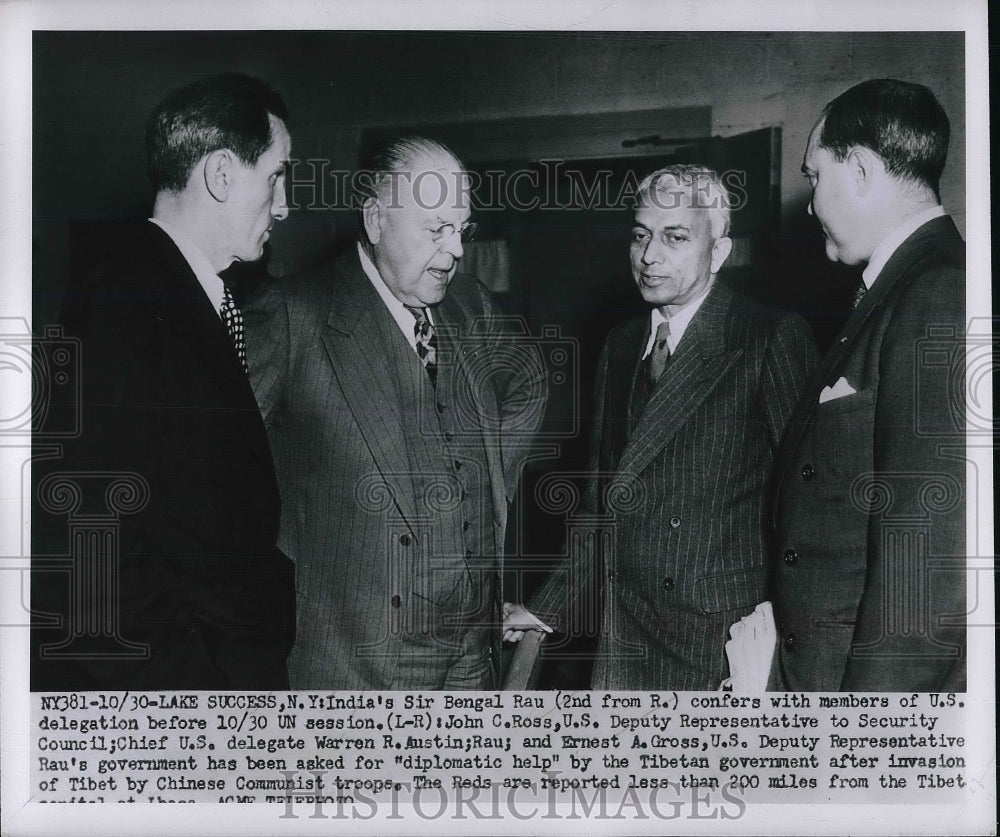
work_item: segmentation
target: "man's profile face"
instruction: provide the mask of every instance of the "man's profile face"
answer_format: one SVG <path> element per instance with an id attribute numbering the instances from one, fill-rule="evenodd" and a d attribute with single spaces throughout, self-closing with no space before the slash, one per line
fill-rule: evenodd
<path id="1" fill-rule="evenodd" d="M 697 298 L 709 287 L 713 276 L 722 265 L 730 250 L 730 240 L 726 238 L 713 238 L 709 209 L 691 207 L 687 194 L 697 187 L 674 181 L 674 185 L 666 190 L 642 197 L 635 213 L 631 237 L 630 253 L 633 276 L 644 301 L 654 306 L 681 306 Z"/>
<path id="2" fill-rule="evenodd" d="M 829 150 L 818 145 L 823 124 L 822 119 L 813 129 L 808 142 L 802 165 L 803 174 L 808 178 L 812 191 L 808 211 L 817 218 L 824 234 L 826 255 L 832 261 L 840 261 L 849 265 L 857 264 L 864 260 L 864 255 L 857 252 L 858 230 L 858 214 L 856 210 L 855 193 L 852 188 L 851 167 L 847 160 L 838 161 Z"/>
<path id="3" fill-rule="evenodd" d="M 241 261 L 254 261 L 260 258 L 274 222 L 288 216 L 285 189 L 285 165 L 291 156 L 291 138 L 282 120 L 271 114 L 270 118 L 272 143 L 251 167 L 234 158 L 234 175 L 227 202 L 232 258 Z"/>
<path id="4" fill-rule="evenodd" d="M 410 172 L 398 174 L 385 184 L 377 200 L 377 212 L 371 221 L 366 220 L 366 229 L 373 246 L 373 260 L 384 282 L 395 297 L 407 306 L 420 307 L 435 305 L 443 299 L 463 252 L 461 231 L 470 217 L 468 182 L 455 160 L 432 158 L 423 161 Z"/>

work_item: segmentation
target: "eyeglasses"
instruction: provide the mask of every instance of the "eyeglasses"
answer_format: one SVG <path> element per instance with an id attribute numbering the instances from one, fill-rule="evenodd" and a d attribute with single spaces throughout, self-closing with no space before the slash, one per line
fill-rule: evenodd
<path id="1" fill-rule="evenodd" d="M 459 227 L 449 223 L 428 231 L 433 242 L 439 243 L 445 239 L 449 238 L 456 233 L 460 234 L 460 239 L 463 244 L 469 243 L 473 241 L 478 231 L 479 225 L 474 222 L 468 222 Z"/>

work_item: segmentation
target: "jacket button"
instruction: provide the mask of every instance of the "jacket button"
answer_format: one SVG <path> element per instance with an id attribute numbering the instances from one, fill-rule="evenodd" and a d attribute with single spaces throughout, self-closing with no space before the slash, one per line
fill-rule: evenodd
<path id="1" fill-rule="evenodd" d="M 609 581 L 614 581 L 616 577 L 616 573 L 612 570 L 613 571 L 609 571 L 607 576 Z"/>
<path id="2" fill-rule="evenodd" d="M 669 522 L 669 526 L 674 529 L 680 528 L 681 524 L 681 519 L 676 516 L 670 518 Z"/>
<path id="3" fill-rule="evenodd" d="M 437 403 L 436 407 L 439 413 L 443 413 L 446 409 L 446 405 L 442 403 Z"/>
<path id="4" fill-rule="evenodd" d="M 813 465 L 807 462 L 801 469 L 801 474 L 804 480 L 808 481 L 813 479 L 815 475 L 815 469 Z"/>
<path id="5" fill-rule="evenodd" d="M 793 566 L 797 563 L 798 557 L 796 550 L 789 548 L 783 552 L 784 563 L 789 566 Z"/>
<path id="6" fill-rule="evenodd" d="M 667 577 L 663 579 L 661 584 L 663 589 L 666 591 L 671 591 L 674 589 L 675 585 L 674 579 L 671 577 Z"/>
<path id="7" fill-rule="evenodd" d="M 402 534 L 399 539 L 399 543 L 404 547 L 408 547 L 411 542 L 411 537 L 407 534 Z"/>
<path id="8" fill-rule="evenodd" d="M 402 604 L 402 598 L 397 594 L 392 596 L 391 603 L 392 607 L 396 609 L 400 608 Z"/>
<path id="9" fill-rule="evenodd" d="M 785 648 L 791 650 L 795 646 L 796 642 L 796 637 L 793 633 L 789 633 L 784 640 L 784 644 Z"/>

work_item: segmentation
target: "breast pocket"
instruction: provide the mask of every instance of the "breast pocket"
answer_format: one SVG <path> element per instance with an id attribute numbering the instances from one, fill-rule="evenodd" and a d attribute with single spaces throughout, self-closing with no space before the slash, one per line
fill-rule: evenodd
<path id="1" fill-rule="evenodd" d="M 870 473 L 872 466 L 872 446 L 875 404 L 875 392 L 872 387 L 847 396 L 818 405 L 814 414 L 812 440 L 814 452 L 813 461 L 809 463 L 816 469 L 818 477 L 825 475 L 852 480 L 861 473 Z"/>

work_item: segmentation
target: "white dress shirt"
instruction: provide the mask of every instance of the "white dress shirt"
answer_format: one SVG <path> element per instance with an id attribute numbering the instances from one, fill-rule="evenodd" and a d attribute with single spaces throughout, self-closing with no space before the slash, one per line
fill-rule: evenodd
<path id="1" fill-rule="evenodd" d="M 363 270 L 412 348 L 416 351 L 415 318 L 412 312 L 399 300 L 394 296 L 385 283 L 371 259 L 359 242 L 357 246 L 361 264 Z M 431 312 L 431 308 L 427 306 L 424 310 L 432 326 L 434 322 Z"/>
<path id="2" fill-rule="evenodd" d="M 690 322 L 698 310 L 714 284 L 714 279 L 701 295 L 685 305 L 668 318 L 663 315 L 659 308 L 653 308 L 650 315 L 651 319 L 651 326 L 650 333 L 642 359 L 647 358 L 652 350 L 659 324 L 663 322 L 668 322 L 670 328 L 667 343 L 671 356 L 675 353 L 678 345 Z"/>

